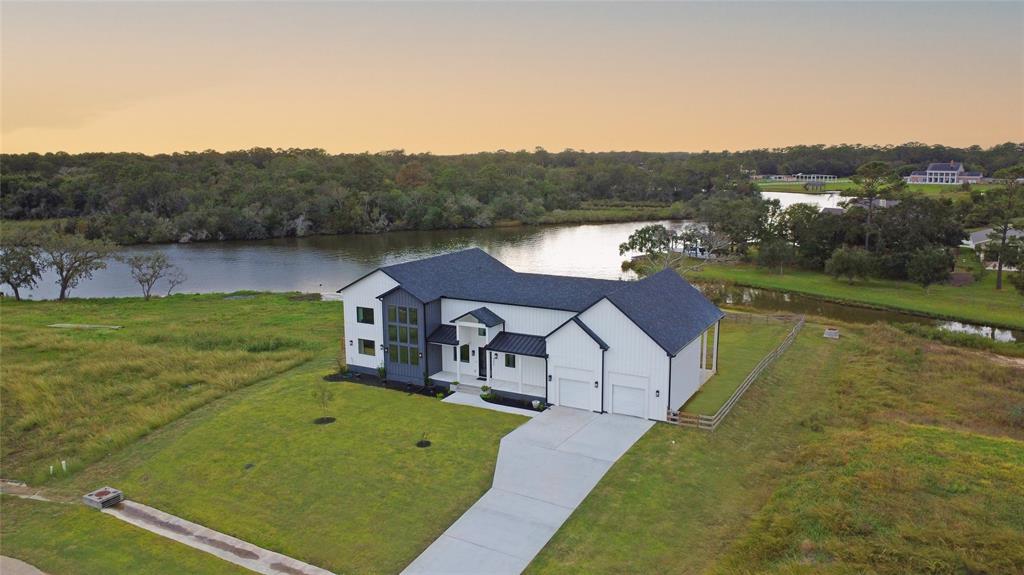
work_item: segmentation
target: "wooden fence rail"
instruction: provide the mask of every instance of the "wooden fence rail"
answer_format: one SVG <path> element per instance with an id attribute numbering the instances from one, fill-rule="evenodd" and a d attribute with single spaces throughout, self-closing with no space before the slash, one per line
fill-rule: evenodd
<path id="1" fill-rule="evenodd" d="M 804 325 L 804 317 L 800 316 L 797 322 L 787 336 L 775 349 L 770 352 L 757 364 L 731 396 L 718 410 L 713 416 L 670 411 L 668 415 L 668 420 L 683 426 L 695 427 L 711 431 L 715 430 L 761 373 L 788 349 Z"/>

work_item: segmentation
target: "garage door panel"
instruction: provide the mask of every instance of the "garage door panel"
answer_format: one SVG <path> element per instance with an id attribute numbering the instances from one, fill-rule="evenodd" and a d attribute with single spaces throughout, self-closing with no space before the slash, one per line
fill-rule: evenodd
<path id="1" fill-rule="evenodd" d="M 559 384 L 559 405 L 567 407 L 590 410 L 591 386 L 589 382 L 568 378 L 560 377 L 558 382 Z"/>
<path id="2" fill-rule="evenodd" d="M 607 375 L 610 392 L 610 412 L 642 418 L 646 418 L 646 406 L 648 391 L 649 378 L 644 376 L 612 372 Z"/>
<path id="3" fill-rule="evenodd" d="M 646 391 L 638 388 L 619 385 L 613 385 L 612 390 L 612 412 L 619 414 L 643 418 L 645 416 L 644 409 L 644 405 L 646 397 Z"/>

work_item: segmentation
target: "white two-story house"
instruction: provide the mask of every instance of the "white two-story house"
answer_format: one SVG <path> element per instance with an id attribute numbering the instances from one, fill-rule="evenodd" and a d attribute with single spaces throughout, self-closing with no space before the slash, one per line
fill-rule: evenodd
<path id="1" fill-rule="evenodd" d="M 674 271 L 665 270 L 638 281 L 619 281 L 515 272 L 480 249 L 471 249 L 379 268 L 339 290 L 344 302 L 345 346 L 350 370 L 374 375 L 382 365 L 389 379 L 421 385 L 429 379 L 439 386 L 457 382 L 474 386 L 486 385 L 499 392 L 543 400 L 550 404 L 665 421 L 669 411 L 677 411 L 717 369 L 718 330 L 723 313 Z"/>

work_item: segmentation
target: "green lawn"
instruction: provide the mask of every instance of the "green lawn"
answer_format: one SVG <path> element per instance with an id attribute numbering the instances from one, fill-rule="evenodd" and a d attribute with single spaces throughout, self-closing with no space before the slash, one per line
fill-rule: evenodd
<path id="1" fill-rule="evenodd" d="M 791 270 L 781 275 L 749 264 L 708 264 L 700 271 L 687 272 L 687 277 L 696 280 L 729 282 L 739 285 L 800 293 L 830 300 L 905 311 L 925 315 L 1014 328 L 1024 328 L 1024 298 L 1011 286 L 1006 285 L 1003 290 L 995 290 L 995 273 L 988 273 L 979 281 L 967 286 L 936 285 L 926 291 L 916 284 L 900 281 L 874 279 L 851 284 L 819 272 Z"/>
<path id="2" fill-rule="evenodd" d="M 822 339 L 820 325 L 808 325 L 783 357 L 758 380 L 718 430 L 711 433 L 659 423 L 617 463 L 530 566 L 530 573 L 1007 573 L 1024 571 L 1024 429 L 1024 369 L 995 365 L 974 354 L 928 342 L 880 325 L 869 327 L 842 326 L 843 340 Z"/>
<path id="3" fill-rule="evenodd" d="M 211 555 L 159 536 L 83 506 L 27 500 L 4 496 L 0 498 L 3 520 L 0 530 L 4 554 L 18 558 L 52 574 L 108 575 L 114 573 L 238 575 L 252 572 Z"/>
<path id="4" fill-rule="evenodd" d="M 721 322 L 722 330 L 719 342 L 718 372 L 702 386 L 700 390 L 684 405 L 682 411 L 695 414 L 714 415 L 718 410 L 730 397 L 756 365 L 772 350 L 779 345 L 795 324 L 762 316 L 743 314 L 734 314 Z"/>
<path id="5" fill-rule="evenodd" d="M 443 403 L 436 399 L 349 383 L 329 384 L 335 395 L 328 412 L 338 420 L 325 426 L 311 423 L 321 413 L 312 396 L 312 389 L 332 367 L 330 360 L 315 361 L 244 390 L 192 414 L 55 486 L 72 495 L 107 483 L 124 490 L 126 497 L 339 573 L 397 572 L 409 563 L 485 492 L 491 483 L 499 439 L 526 420 L 520 416 Z M 423 450 L 414 445 L 425 433 L 434 445 Z"/>
<path id="6" fill-rule="evenodd" d="M 343 310 L 338 302 L 300 301 L 286 294 L 252 295 L 250 299 L 228 299 L 219 295 L 182 295 L 145 301 L 140 298 L 74 299 L 65 302 L 0 300 L 0 391 L 3 395 L 2 430 L 4 477 L 38 483 L 48 479 L 48 467 L 66 459 L 74 470 L 130 443 L 147 433 L 216 398 L 303 363 L 340 340 Z M 45 327 L 55 323 L 80 323 L 122 325 L 121 330 L 71 330 Z"/>
<path id="7" fill-rule="evenodd" d="M 860 188 L 857 184 L 848 179 L 842 179 L 834 182 L 825 182 L 821 191 L 810 191 L 804 188 L 805 182 L 757 182 L 757 186 L 761 191 L 770 192 L 817 193 L 825 193 L 837 191 L 854 191 Z M 937 198 L 953 198 L 967 195 L 959 185 L 908 184 L 906 188 L 906 192 Z M 987 191 L 1001 187 L 1001 184 L 978 184 L 970 186 L 972 191 Z"/>

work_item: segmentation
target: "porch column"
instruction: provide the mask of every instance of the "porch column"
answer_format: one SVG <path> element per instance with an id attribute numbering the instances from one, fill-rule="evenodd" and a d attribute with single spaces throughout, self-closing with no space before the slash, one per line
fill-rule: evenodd
<path id="1" fill-rule="evenodd" d="M 701 353 L 699 365 L 700 369 L 707 369 L 707 352 L 708 334 L 708 330 L 707 330 L 701 334 Z"/>
<path id="2" fill-rule="evenodd" d="M 719 338 L 721 326 L 721 319 L 716 323 L 715 330 L 715 334 L 713 343 L 712 356 L 712 369 L 713 373 L 717 373 L 717 366 L 718 350 Z"/>
<path id="3" fill-rule="evenodd" d="M 525 361 L 526 356 L 516 356 L 516 365 L 519 372 L 519 393 L 523 393 L 523 380 L 524 366 L 523 362 Z"/>

